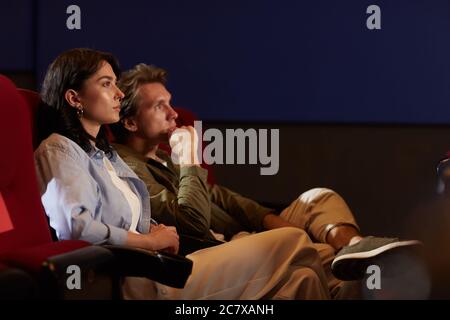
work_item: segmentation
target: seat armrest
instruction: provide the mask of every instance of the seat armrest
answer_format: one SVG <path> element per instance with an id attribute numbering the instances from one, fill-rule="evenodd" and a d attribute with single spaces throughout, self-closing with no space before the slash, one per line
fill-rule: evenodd
<path id="1" fill-rule="evenodd" d="M 183 288 L 188 278 L 192 271 L 193 263 L 192 261 L 184 257 L 167 253 L 146 250 L 132 247 L 111 245 L 104 245 L 103 247 L 111 251 L 115 258 L 116 274 L 121 277 L 145 277 L 166 285 L 177 288 Z"/>
<path id="2" fill-rule="evenodd" d="M 39 280 L 44 291 L 42 295 L 47 298 L 54 299 L 81 299 L 86 300 L 93 299 L 98 300 L 115 298 L 115 276 L 114 272 L 115 268 L 115 259 L 113 254 L 108 250 L 100 246 L 90 246 L 50 257 L 43 263 L 41 272 L 39 276 Z"/>
<path id="3" fill-rule="evenodd" d="M 37 297 L 37 284 L 31 275 L 22 269 L 9 267 L 0 264 L 0 300 L 13 300 L 32 299 Z"/>

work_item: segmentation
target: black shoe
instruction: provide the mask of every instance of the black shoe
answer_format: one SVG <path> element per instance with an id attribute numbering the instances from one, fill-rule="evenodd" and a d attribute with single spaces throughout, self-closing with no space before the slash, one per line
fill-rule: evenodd
<path id="1" fill-rule="evenodd" d="M 368 236 L 362 239 L 356 244 L 342 248 L 337 254 L 331 265 L 332 272 L 336 278 L 343 280 L 355 280 L 362 279 L 365 275 L 368 266 L 372 264 L 375 258 L 386 252 L 403 249 L 409 249 L 413 247 L 422 246 L 421 242 L 416 240 L 402 241 L 396 238 L 384 238 Z"/>

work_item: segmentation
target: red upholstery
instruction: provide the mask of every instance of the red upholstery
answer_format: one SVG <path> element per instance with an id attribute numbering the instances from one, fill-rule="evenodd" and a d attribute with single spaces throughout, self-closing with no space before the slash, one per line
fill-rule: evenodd
<path id="1" fill-rule="evenodd" d="M 178 117 L 176 121 L 178 127 L 183 126 L 194 126 L 194 121 L 198 119 L 198 117 L 191 111 L 187 109 L 181 108 L 174 108 L 174 110 L 178 113 Z M 215 179 L 213 171 L 211 166 L 203 162 L 201 166 L 208 171 L 208 181 L 211 185 L 215 184 Z M 160 145 L 161 149 L 165 150 L 170 153 L 170 147 L 166 145 Z M 201 148 L 204 148 L 203 144 Z"/>
<path id="2" fill-rule="evenodd" d="M 20 94 L 25 100 L 26 104 L 28 107 L 30 114 L 31 123 L 32 129 L 33 149 L 36 149 L 39 145 L 40 141 L 38 141 L 38 138 L 36 125 L 35 120 L 37 115 L 37 111 L 41 101 L 39 94 L 37 92 L 26 89 L 23 89 L 19 88 L 18 90 Z"/>
<path id="3" fill-rule="evenodd" d="M 22 265 L 35 270 L 51 255 L 59 254 L 90 245 L 89 243 L 82 241 L 66 241 L 52 242 L 51 236 L 46 217 L 40 198 L 34 166 L 30 114 L 30 108 L 35 107 L 40 100 L 33 98 L 33 92 L 29 93 L 29 98 L 24 99 L 19 93 L 12 82 L 0 74 L 0 147 L 2 151 L 2 157 L 0 157 L 0 191 L 5 205 L 0 207 L 0 216 L 9 218 L 13 228 L 0 233 L 0 259 L 8 264 Z"/>
<path id="4" fill-rule="evenodd" d="M 66 253 L 89 246 L 90 244 L 84 241 L 74 240 L 69 240 L 67 241 L 50 242 L 42 245 L 24 248 L 1 255 L 1 260 L 11 266 L 22 268 L 34 273 L 39 273 L 42 263 L 50 257 Z"/>
<path id="5" fill-rule="evenodd" d="M 5 265 L 0 263 L 0 272 L 9 268 L 9 267 Z"/>
<path id="6" fill-rule="evenodd" d="M 0 159 L 0 190 L 11 219 L 13 229 L 0 234 L 0 253 L 21 248 L 51 242 L 51 237 L 38 190 L 33 159 L 33 152 L 31 140 L 31 130 L 30 115 L 22 98 L 11 81 L 0 75 L 0 144 L 2 152 Z M 2 216 L 8 214 L 7 212 L 1 212 Z"/>
<path id="7" fill-rule="evenodd" d="M 0 233 L 3 233 L 12 230 L 14 227 L 12 223 L 11 218 L 6 206 L 5 202 L 1 193 L 0 194 Z"/>

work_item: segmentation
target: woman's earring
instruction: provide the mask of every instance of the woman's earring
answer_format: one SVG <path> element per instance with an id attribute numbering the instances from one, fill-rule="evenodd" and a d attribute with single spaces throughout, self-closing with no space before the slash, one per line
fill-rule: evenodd
<path id="1" fill-rule="evenodd" d="M 80 106 L 77 110 L 77 115 L 80 120 L 83 116 L 84 111 L 82 106 Z"/>

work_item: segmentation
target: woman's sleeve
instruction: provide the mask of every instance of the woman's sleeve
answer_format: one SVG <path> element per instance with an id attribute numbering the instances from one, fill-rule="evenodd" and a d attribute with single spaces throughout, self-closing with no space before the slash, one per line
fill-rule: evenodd
<path id="1" fill-rule="evenodd" d="M 41 199 L 45 210 L 50 219 L 50 224 L 56 231 L 58 238 L 62 240 L 71 239 L 84 240 L 93 243 L 100 243 L 105 242 L 120 245 L 125 244 L 127 239 L 127 230 L 111 225 L 107 225 L 95 219 L 94 214 L 97 208 L 101 204 L 99 198 L 99 188 L 94 178 L 83 168 L 79 165 L 80 159 L 75 155 L 55 147 L 48 147 L 42 150 L 38 150 L 35 155 L 36 170 L 41 194 Z"/>

